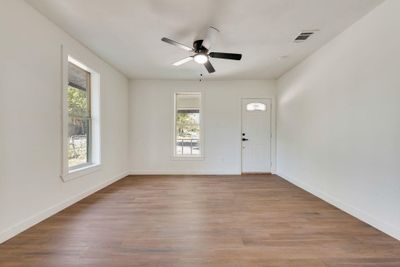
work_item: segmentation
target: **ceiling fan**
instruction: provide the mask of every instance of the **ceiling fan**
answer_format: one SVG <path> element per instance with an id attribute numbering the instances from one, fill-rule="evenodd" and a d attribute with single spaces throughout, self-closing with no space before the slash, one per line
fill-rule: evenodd
<path id="1" fill-rule="evenodd" d="M 203 64 L 209 73 L 216 72 L 210 61 L 210 58 L 214 58 L 236 60 L 240 60 L 243 56 L 240 54 L 231 53 L 215 52 L 210 52 L 211 44 L 215 41 L 217 33 L 220 31 L 216 28 L 209 26 L 206 37 L 202 40 L 196 40 L 193 44 L 193 48 L 180 43 L 165 37 L 161 39 L 163 41 L 167 43 L 175 46 L 185 50 L 189 52 L 193 52 L 194 54 L 186 58 L 173 63 L 174 66 L 179 66 L 183 64 L 193 60 L 199 64 Z"/>

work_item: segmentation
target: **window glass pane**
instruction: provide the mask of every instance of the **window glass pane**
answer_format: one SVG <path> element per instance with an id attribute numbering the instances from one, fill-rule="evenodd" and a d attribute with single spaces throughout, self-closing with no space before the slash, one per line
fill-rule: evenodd
<path id="1" fill-rule="evenodd" d="M 90 81 L 89 78 L 90 73 L 82 69 L 74 64 L 70 62 L 69 61 L 68 68 L 68 84 L 71 86 L 85 90 L 87 89 Z"/>
<path id="2" fill-rule="evenodd" d="M 200 94 L 177 94 L 176 99 L 176 104 L 177 108 L 176 113 L 176 155 L 201 155 L 200 146 Z"/>
<path id="3" fill-rule="evenodd" d="M 67 90 L 68 112 L 68 165 L 70 169 L 85 164 L 90 163 L 90 141 L 91 123 L 90 100 L 90 73 L 69 62 L 68 75 L 68 86 Z"/>
<path id="4" fill-rule="evenodd" d="M 262 103 L 250 103 L 246 105 L 246 110 L 249 111 L 265 111 L 266 109 L 266 105 Z"/>
<path id="5" fill-rule="evenodd" d="M 90 119 L 87 118 L 69 117 L 68 138 L 69 139 L 68 146 L 68 163 L 70 168 L 72 168 L 90 162 L 89 157 L 89 153 L 90 127 Z"/>

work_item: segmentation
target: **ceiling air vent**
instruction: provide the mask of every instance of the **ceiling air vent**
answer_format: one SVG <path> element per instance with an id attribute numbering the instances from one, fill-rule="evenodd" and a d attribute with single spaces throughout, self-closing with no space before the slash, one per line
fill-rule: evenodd
<path id="1" fill-rule="evenodd" d="M 300 33 L 294 40 L 294 42 L 302 42 L 306 40 L 312 35 L 316 32 L 314 31 L 304 31 Z"/>

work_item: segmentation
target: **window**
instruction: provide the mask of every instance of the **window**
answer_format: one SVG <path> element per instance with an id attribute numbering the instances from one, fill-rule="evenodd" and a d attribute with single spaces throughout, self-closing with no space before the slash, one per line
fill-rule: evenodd
<path id="1" fill-rule="evenodd" d="M 178 157 L 198 157 L 202 155 L 201 142 L 201 93 L 177 93 L 175 96 L 175 142 L 174 155 Z"/>
<path id="2" fill-rule="evenodd" d="M 87 165 L 91 163 L 91 152 L 90 148 L 91 142 L 91 84 L 91 73 L 68 61 L 68 82 L 67 97 L 68 105 L 68 165 L 69 169 L 75 169 Z"/>
<path id="3" fill-rule="evenodd" d="M 64 78 L 63 95 L 63 154 L 63 169 L 62 176 L 63 180 L 68 180 L 85 174 L 90 172 L 100 165 L 100 102 L 100 94 L 99 89 L 100 79 L 99 74 L 70 56 L 64 56 L 64 69 L 63 74 Z"/>
<path id="4" fill-rule="evenodd" d="M 266 111 L 266 105 L 262 103 L 250 103 L 246 105 L 246 110 L 249 111 Z"/>

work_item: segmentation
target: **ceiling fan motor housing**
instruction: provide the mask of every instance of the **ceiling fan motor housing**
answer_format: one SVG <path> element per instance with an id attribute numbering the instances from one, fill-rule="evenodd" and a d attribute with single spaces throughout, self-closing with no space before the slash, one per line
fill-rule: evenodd
<path id="1" fill-rule="evenodd" d="M 203 44 L 203 40 L 196 40 L 195 42 L 194 40 L 193 47 L 195 51 L 195 53 L 206 53 L 204 54 L 208 53 L 208 49 L 205 48 L 202 44 Z"/>

